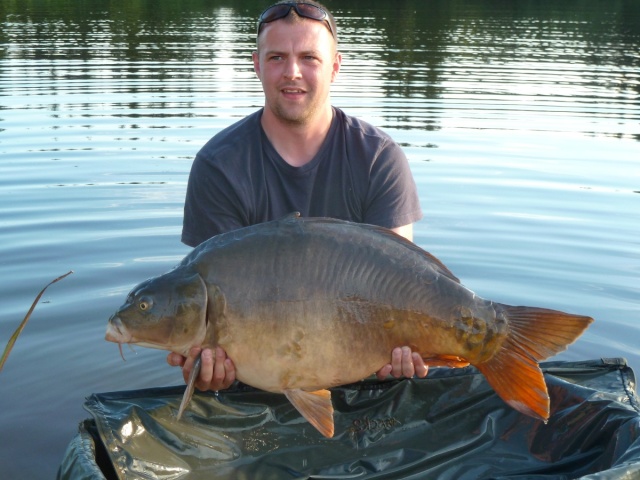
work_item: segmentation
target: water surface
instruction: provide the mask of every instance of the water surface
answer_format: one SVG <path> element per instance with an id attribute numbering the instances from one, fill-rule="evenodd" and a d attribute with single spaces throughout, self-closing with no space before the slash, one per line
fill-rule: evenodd
<path id="1" fill-rule="evenodd" d="M 266 4 L 254 1 L 103 1 L 85 2 L 33 0 L 0 5 L 0 340 L 4 346 L 42 286 L 71 269 L 76 273 L 47 290 L 0 376 L 0 464 L 6 478 L 52 478 L 84 412 L 81 404 L 90 393 L 179 384 L 182 375 L 165 364 L 165 353 L 139 348 L 122 363 L 116 347 L 103 340 L 107 319 L 137 282 L 170 269 L 190 250 L 179 241 L 187 177 L 194 154 L 214 133 L 262 106 L 263 98 L 251 64 L 256 17 Z M 551 307 L 596 317 L 595 325 L 559 359 L 572 360 L 623 356 L 640 372 L 640 7 L 628 1 L 525 2 L 409 0 L 394 2 L 331 2 L 341 31 L 342 70 L 333 90 L 333 104 L 386 130 L 406 149 L 417 182 L 425 218 L 415 226 L 415 242 L 442 259 L 465 284 L 482 296 L 501 302 Z"/>

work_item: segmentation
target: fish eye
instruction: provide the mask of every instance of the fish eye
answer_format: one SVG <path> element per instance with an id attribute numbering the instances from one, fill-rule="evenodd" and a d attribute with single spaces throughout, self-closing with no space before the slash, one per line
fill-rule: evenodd
<path id="1" fill-rule="evenodd" d="M 151 309 L 153 304 L 152 300 L 147 297 L 144 297 L 139 300 L 138 304 L 138 308 L 142 311 L 146 311 Z"/>

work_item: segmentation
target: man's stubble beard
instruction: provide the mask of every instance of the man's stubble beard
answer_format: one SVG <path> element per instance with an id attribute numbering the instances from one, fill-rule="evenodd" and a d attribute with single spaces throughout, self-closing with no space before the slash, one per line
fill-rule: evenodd
<path id="1" fill-rule="evenodd" d="M 288 109 L 276 104 L 273 110 L 275 116 L 282 122 L 292 126 L 303 126 L 311 123 L 315 115 L 319 111 L 318 105 L 311 105 L 298 112 L 290 112 Z"/>

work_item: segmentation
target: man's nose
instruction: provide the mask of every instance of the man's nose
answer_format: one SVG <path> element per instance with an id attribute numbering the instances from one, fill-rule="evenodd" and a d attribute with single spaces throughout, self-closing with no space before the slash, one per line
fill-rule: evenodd
<path id="1" fill-rule="evenodd" d="M 293 79 L 301 77 L 301 70 L 297 59 L 289 59 L 287 62 L 286 67 L 284 72 L 284 76 L 289 79 Z"/>

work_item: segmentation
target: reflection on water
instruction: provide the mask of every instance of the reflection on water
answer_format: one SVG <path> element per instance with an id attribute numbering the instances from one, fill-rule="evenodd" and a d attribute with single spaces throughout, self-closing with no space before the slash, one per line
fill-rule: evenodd
<path id="1" fill-rule="evenodd" d="M 256 16 L 267 4 L 253 0 L 115 1 L 30 0 L 0 4 L 0 342 L 9 338 L 40 288 L 71 268 L 76 273 L 48 289 L 0 376 L 0 463 L 8 478 L 51 478 L 79 420 L 86 416 L 80 405 L 89 393 L 181 383 L 180 373 L 164 365 L 164 353 L 140 348 L 123 363 L 114 347 L 103 340 L 107 319 L 135 283 L 171 268 L 190 250 L 178 242 L 186 180 L 193 155 L 212 134 L 262 105 L 262 93 L 251 66 Z M 383 2 L 327 2 L 337 15 L 344 66 L 333 90 L 334 104 L 385 129 L 405 148 L 419 187 L 425 219 L 416 226 L 416 242 L 441 258 L 463 282 L 482 296 L 503 302 L 544 306 L 593 315 L 598 321 L 561 359 L 625 356 L 639 371 L 640 217 L 640 128 L 640 6 L 627 1 L 598 2 L 410 0 Z"/>
<path id="2" fill-rule="evenodd" d="M 368 2 L 357 2 L 350 8 L 335 6 L 345 64 L 334 94 L 346 107 L 376 111 L 386 125 L 401 128 L 488 128 L 477 123 L 489 119 L 498 124 L 492 127 L 510 131 L 525 123 L 530 130 L 559 131 L 638 138 L 638 133 L 629 116 L 638 97 L 638 7 L 622 0 L 603 6 L 585 0 L 580 8 L 559 2 L 521 2 L 407 1 L 391 5 L 368 6 Z M 261 93 L 248 57 L 254 47 L 255 13 L 262 5 L 258 2 L 189 2 L 181 4 L 134 2 L 56 2 L 52 4 L 34 1 L 29 8 L 8 6 L 1 36 L 4 47 L 3 79 L 9 84 L 6 96 L 40 95 L 40 103 L 22 108 L 83 111 L 80 117 L 94 120 L 96 103 L 129 118 L 162 118 L 157 128 L 172 128 L 164 119 L 194 116 L 196 108 L 209 110 L 203 115 L 234 116 L 229 110 L 259 105 Z M 91 95 L 91 103 L 72 97 L 66 105 L 58 102 L 63 96 Z M 540 117 L 540 123 L 532 125 L 526 121 Z M 84 127 L 96 127 L 93 120 Z"/>

